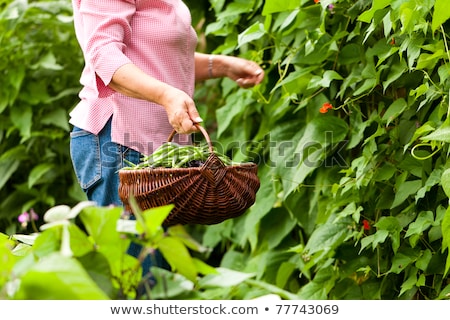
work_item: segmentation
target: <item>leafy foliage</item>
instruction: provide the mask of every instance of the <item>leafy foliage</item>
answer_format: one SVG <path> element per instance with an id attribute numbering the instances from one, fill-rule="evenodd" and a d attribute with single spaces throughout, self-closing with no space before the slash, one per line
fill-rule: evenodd
<path id="1" fill-rule="evenodd" d="M 70 1 L 30 1 L 18 0 L 0 2 L 2 10 L 0 14 L 0 54 L 2 58 L 0 64 L 0 194 L 2 200 L 0 207 L 0 225 L 4 227 L 11 224 L 13 217 L 32 208 L 42 212 L 58 203 L 75 203 L 83 199 L 75 185 L 69 158 L 68 140 L 69 134 L 68 111 L 75 103 L 80 86 L 78 81 L 83 59 L 74 35 Z"/>
<path id="2" fill-rule="evenodd" d="M 446 1 L 390 1 L 310 0 L 294 1 L 249 1 L 210 1 L 217 18 L 205 27 L 206 37 L 223 39 L 215 53 L 234 53 L 256 60 L 266 67 L 267 78 L 264 84 L 250 92 L 232 88 L 227 80 L 220 82 L 224 98 L 213 104 L 221 106 L 214 112 L 208 111 L 213 123 L 218 119 L 217 139 L 235 158 L 259 161 L 262 184 L 255 204 L 243 218 L 206 228 L 205 245 L 228 248 L 219 265 L 258 273 L 259 278 L 296 293 L 303 299 L 443 299 L 450 291 L 448 280 L 449 260 L 448 198 L 449 86 L 448 14 L 450 6 Z"/>
<path id="3" fill-rule="evenodd" d="M 217 148 L 235 161 L 254 161 L 258 163 L 261 185 L 255 205 L 242 217 L 211 226 L 188 226 L 147 242 L 164 250 L 175 273 L 160 269 L 155 277 L 166 280 L 168 291 L 157 286 L 151 290 L 152 298 L 249 298 L 273 292 L 287 299 L 448 299 L 450 292 L 450 217 L 449 114 L 449 20 L 450 4 L 445 0 L 304 0 L 296 1 L 258 0 L 188 0 L 200 39 L 199 50 L 221 54 L 234 54 L 257 61 L 265 68 L 266 76 L 264 83 L 250 90 L 239 89 L 230 79 L 212 80 L 197 87 L 196 101 Z M 0 30 L 0 50 L 3 56 L 0 89 L 0 193 L 2 197 L 0 216 L 7 225 L 22 212 L 33 207 L 37 209 L 80 200 L 68 160 L 67 111 L 75 103 L 82 60 L 73 34 L 69 1 L 16 1 L 1 1 Z M 129 239 L 122 239 L 111 223 L 102 231 L 98 223 L 100 208 L 86 208 L 80 216 L 87 233 L 73 223 L 66 225 L 71 237 L 71 258 L 61 254 L 62 226 L 55 226 L 41 232 L 32 249 L 9 236 L 0 236 L 0 254 L 4 257 L 0 275 L 0 286 L 4 297 L 17 277 L 23 284 L 14 297 L 31 297 L 28 288 L 39 285 L 39 276 L 58 283 L 59 266 L 65 266 L 75 283 L 83 283 L 69 291 L 71 298 L 79 297 L 77 290 L 85 290 L 93 298 L 133 297 L 138 281 L 107 257 L 108 247 L 93 244 L 111 241 L 124 247 Z M 157 227 L 143 223 L 138 233 L 159 232 Z M 102 272 L 87 264 L 92 256 L 103 267 Z M 183 241 L 188 234 L 201 241 L 194 246 Z M 118 218 L 120 212 L 110 209 L 108 213 Z M 28 261 L 31 257 L 38 263 L 33 267 Z M 42 292 L 48 298 L 54 293 Z"/>
<path id="4" fill-rule="evenodd" d="M 199 254 L 208 250 L 187 234 L 182 226 L 175 226 L 165 230 L 160 226 L 172 209 L 171 205 L 139 212 L 137 208 L 137 220 L 131 220 L 121 216 L 122 208 L 97 208 L 90 202 L 81 202 L 72 208 L 65 205 L 60 205 L 50 208 L 44 215 L 45 224 L 40 226 L 40 231 L 30 235 L 16 234 L 10 237 L 0 233 L 0 256 L 3 262 L 0 269 L 0 299 L 48 299 L 52 300 L 107 299 L 142 299 L 146 298 L 159 299 L 210 299 L 214 296 L 220 299 L 239 299 L 252 298 L 268 294 L 276 294 L 287 299 L 295 297 L 295 295 L 263 282 L 254 279 L 255 275 L 223 268 L 212 268 L 196 257 L 191 256 L 191 251 Z M 159 249 L 175 273 L 160 268 L 152 267 L 153 278 L 149 278 L 147 273 L 143 274 L 141 266 L 143 259 L 154 258 L 155 249 Z M 131 241 L 141 244 L 142 248 L 137 257 L 127 254 Z M 239 288 L 230 292 L 230 288 Z"/>

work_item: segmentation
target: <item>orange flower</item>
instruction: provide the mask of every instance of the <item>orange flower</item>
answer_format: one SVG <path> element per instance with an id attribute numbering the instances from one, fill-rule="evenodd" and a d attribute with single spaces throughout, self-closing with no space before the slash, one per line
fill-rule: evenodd
<path id="1" fill-rule="evenodd" d="M 331 103 L 327 102 L 323 104 L 319 111 L 321 113 L 326 113 L 329 111 L 327 110 L 333 109 L 333 105 Z"/>
<path id="2" fill-rule="evenodd" d="M 370 224 L 368 220 L 364 219 L 363 222 L 363 226 L 364 230 L 370 230 L 371 228 Z"/>
<path id="3" fill-rule="evenodd" d="M 321 0 L 314 0 L 314 4 L 315 2 L 316 4 L 321 2 L 319 1 Z"/>

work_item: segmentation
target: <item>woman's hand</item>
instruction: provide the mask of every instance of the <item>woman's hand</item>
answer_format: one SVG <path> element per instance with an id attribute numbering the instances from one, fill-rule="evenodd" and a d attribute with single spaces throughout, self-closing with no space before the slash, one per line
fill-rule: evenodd
<path id="1" fill-rule="evenodd" d="M 240 87 L 245 88 L 249 88 L 261 83 L 264 77 L 264 72 L 262 68 L 256 63 L 252 61 L 236 57 L 226 56 L 222 58 L 225 66 L 225 75 L 236 82 Z M 214 63 L 214 57 L 213 60 Z"/>
<path id="2" fill-rule="evenodd" d="M 195 53 L 195 60 L 196 64 L 195 69 L 196 75 L 195 77 L 198 82 L 213 78 L 218 78 L 227 77 L 235 81 L 241 88 L 249 88 L 261 83 L 264 77 L 264 70 L 256 63 L 246 59 L 232 56 L 222 55 L 216 55 L 200 53 Z"/>
<path id="3" fill-rule="evenodd" d="M 199 115 L 194 102 L 191 97 L 184 92 L 173 87 L 168 86 L 161 97 L 160 103 L 165 108 L 168 115 L 168 119 L 173 128 L 179 133 L 191 133 L 199 130 L 194 124 L 199 123 L 203 121 Z"/>

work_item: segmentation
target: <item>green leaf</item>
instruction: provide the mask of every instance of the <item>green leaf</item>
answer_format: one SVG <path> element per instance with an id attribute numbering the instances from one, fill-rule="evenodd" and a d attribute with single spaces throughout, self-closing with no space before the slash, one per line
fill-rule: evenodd
<path id="1" fill-rule="evenodd" d="M 95 282 L 109 297 L 113 297 L 115 293 L 115 289 L 112 282 L 113 277 L 111 273 L 111 269 L 107 259 L 101 253 L 97 252 L 90 252 L 78 258 L 78 260 L 82 265 L 89 275 Z"/>
<path id="2" fill-rule="evenodd" d="M 309 86 L 308 84 L 308 89 L 313 88 L 319 87 L 328 88 L 333 80 L 343 80 L 343 77 L 339 75 L 336 71 L 330 70 L 326 70 L 328 71 L 325 71 L 322 77 L 313 77 L 310 81 Z"/>
<path id="3" fill-rule="evenodd" d="M 446 124 L 445 124 L 440 127 L 431 133 L 423 137 L 421 137 L 421 140 L 426 141 L 440 141 L 450 143 L 450 125 Z"/>
<path id="4" fill-rule="evenodd" d="M 364 93 L 370 92 L 377 84 L 377 80 L 374 78 L 369 78 L 371 79 L 366 79 L 354 92 L 355 97 Z"/>
<path id="5" fill-rule="evenodd" d="M 158 234 L 162 229 L 162 225 L 164 221 L 170 213 L 175 205 L 172 204 L 148 209 L 141 213 L 145 222 L 145 231 L 147 232 L 147 236 L 152 237 Z M 139 219 L 137 226 L 139 232 L 139 230 L 141 221 Z"/>
<path id="6" fill-rule="evenodd" d="M 340 50 L 338 60 L 339 58 L 339 63 L 343 65 L 350 65 L 357 62 L 361 61 L 361 56 L 363 51 L 363 47 L 360 45 L 354 43 L 350 43 L 348 44 L 347 44 Z"/>
<path id="7" fill-rule="evenodd" d="M 433 254 L 430 249 L 426 249 L 426 250 L 422 252 L 422 254 L 419 259 L 417 259 L 415 266 L 419 269 L 423 271 L 426 271 L 430 262 L 432 258 Z"/>
<path id="8" fill-rule="evenodd" d="M 407 291 L 415 287 L 417 282 L 417 269 L 413 268 L 412 268 L 407 279 L 403 282 L 401 286 L 401 290 L 399 296 L 400 296 Z"/>
<path id="9" fill-rule="evenodd" d="M 450 4 L 448 0 L 436 0 L 434 6 L 432 21 L 432 30 L 435 31 L 445 22 L 450 18 Z"/>
<path id="10" fill-rule="evenodd" d="M 19 167 L 20 163 L 20 161 L 15 159 L 4 159 L 0 160 L 0 189 L 2 189 L 9 180 L 14 173 L 16 172 Z"/>
<path id="11" fill-rule="evenodd" d="M 216 112 L 216 118 L 221 120 L 219 121 L 218 126 L 217 136 L 219 136 L 229 127 L 233 120 L 245 111 L 248 107 L 248 105 L 252 100 L 250 91 L 246 91 L 241 95 L 230 95 L 227 97 L 226 104 L 220 108 Z"/>
<path id="12" fill-rule="evenodd" d="M 370 245 L 372 246 L 372 250 L 374 250 L 380 243 L 384 243 L 388 236 L 389 236 L 389 232 L 386 230 L 378 230 L 377 232 L 371 235 L 364 237 L 361 241 L 361 247 L 360 251 L 361 251 Z"/>
<path id="13" fill-rule="evenodd" d="M 35 64 L 30 67 L 33 69 L 40 69 L 40 68 L 59 71 L 64 69 L 64 67 L 58 64 L 55 56 L 53 52 L 49 51 L 45 54 L 46 55 L 41 56 L 40 60 Z"/>
<path id="14" fill-rule="evenodd" d="M 213 274 L 217 274 L 218 272 L 215 268 L 209 265 L 203 261 L 199 259 L 195 258 L 192 258 L 192 260 L 198 273 L 204 275 Z"/>
<path id="15" fill-rule="evenodd" d="M 441 184 L 444 191 L 447 197 L 450 198 L 450 168 L 448 169 L 447 169 L 442 173 L 441 180 Z"/>
<path id="16" fill-rule="evenodd" d="M 211 274 L 206 276 L 199 280 L 198 284 L 199 288 L 210 288 L 221 287 L 228 288 L 239 285 L 246 280 L 254 277 L 254 274 L 241 272 L 225 268 L 220 267 L 215 269 L 219 274 Z"/>
<path id="17" fill-rule="evenodd" d="M 288 76 L 283 79 L 277 83 L 271 91 L 271 92 L 275 92 L 275 90 L 281 87 L 286 86 L 290 84 L 293 84 L 293 88 L 294 87 L 298 88 L 298 84 L 302 82 L 302 79 L 308 79 L 312 76 L 310 76 L 311 72 L 316 68 L 312 67 L 309 67 L 307 68 L 302 68 L 298 70 L 289 73 Z"/>
<path id="18" fill-rule="evenodd" d="M 399 221 L 396 217 L 386 216 L 382 216 L 375 225 L 375 227 L 379 230 L 386 230 L 389 232 L 389 236 L 391 240 L 393 252 L 396 253 L 400 246 L 400 232 L 402 231 L 402 227 Z"/>
<path id="19" fill-rule="evenodd" d="M 390 0 L 373 0 L 371 9 L 362 13 L 358 18 L 358 20 L 363 22 L 370 23 L 376 11 L 384 8 L 390 5 L 392 1 Z"/>
<path id="20" fill-rule="evenodd" d="M 406 181 L 400 184 L 400 185 L 395 195 L 394 201 L 393 202 L 391 206 L 391 210 L 392 209 L 404 203 L 409 196 L 416 194 L 418 190 L 422 187 L 422 181 L 420 180 L 414 180 L 412 181 Z"/>
<path id="21" fill-rule="evenodd" d="M 405 60 L 401 60 L 400 62 L 395 64 L 390 67 L 390 70 L 388 75 L 385 81 L 383 81 L 383 88 L 385 92 L 387 88 L 388 88 L 390 84 L 402 77 L 408 70 Z"/>
<path id="22" fill-rule="evenodd" d="M 11 113 L 10 116 L 11 120 L 14 125 L 20 132 L 22 142 L 26 141 L 31 135 L 32 119 L 33 115 L 32 110 L 30 106 L 25 106 L 21 108 L 16 107 L 11 109 Z"/>
<path id="23" fill-rule="evenodd" d="M 33 168 L 29 174 L 28 179 L 28 188 L 30 188 L 31 189 L 34 185 L 38 183 L 41 178 L 48 172 L 54 169 L 54 164 L 52 163 L 42 163 Z"/>
<path id="24" fill-rule="evenodd" d="M 167 233 L 172 237 L 178 238 L 180 240 L 184 243 L 184 245 L 193 250 L 203 253 L 208 251 L 209 249 L 201 244 L 188 233 L 184 226 L 180 225 L 176 225 L 168 228 Z"/>
<path id="25" fill-rule="evenodd" d="M 426 230 L 431 226 L 434 221 L 434 219 L 433 212 L 429 211 L 424 211 L 420 212 L 416 220 L 410 224 L 409 223 L 408 229 L 405 235 L 405 238 L 411 237 L 410 240 L 411 247 L 415 247 L 420 237 L 423 233 Z"/>
<path id="26" fill-rule="evenodd" d="M 382 118 L 383 121 L 386 122 L 386 126 L 387 126 L 401 114 L 402 114 L 407 107 L 408 106 L 406 101 L 402 98 L 395 100 L 388 108 L 384 114 Z"/>
<path id="27" fill-rule="evenodd" d="M 299 299 L 304 300 L 326 300 L 327 298 L 327 291 L 323 284 L 312 281 L 303 286 L 302 287 L 298 293 Z"/>
<path id="28" fill-rule="evenodd" d="M 238 48 L 245 44 L 249 43 L 255 40 L 259 39 L 265 35 L 264 25 L 261 23 L 257 22 L 251 26 L 238 35 Z"/>
<path id="29" fill-rule="evenodd" d="M 167 270 L 155 267 L 152 267 L 151 270 L 152 274 L 155 278 L 156 284 L 151 290 L 151 295 L 152 299 L 173 299 L 177 297 L 193 291 L 194 289 L 194 283 L 183 276 L 179 274 L 173 273 Z"/>
<path id="30" fill-rule="evenodd" d="M 286 0 L 282 1 L 276 0 L 266 0 L 263 8 L 262 15 L 264 16 L 278 12 L 289 11 L 295 9 L 299 7 L 299 1 L 297 0 Z"/>
<path id="31" fill-rule="evenodd" d="M 446 250 L 447 248 L 447 258 L 445 266 L 445 274 L 447 274 L 450 269 L 450 207 L 449 207 L 446 212 L 442 222 L 442 252 Z"/>
<path id="32" fill-rule="evenodd" d="M 160 250 L 164 257 L 173 269 L 181 274 L 191 281 L 195 282 L 197 275 L 197 270 L 188 250 L 180 240 L 172 237 L 164 237 L 158 242 L 158 246 Z"/>
<path id="33" fill-rule="evenodd" d="M 394 273 L 399 274 L 407 267 L 413 262 L 413 258 L 411 256 L 398 252 L 394 257 L 392 263 L 392 265 L 389 271 Z"/>
<path id="34" fill-rule="evenodd" d="M 77 260 L 54 253 L 46 257 L 39 261 L 22 277 L 19 291 L 17 294 L 18 299 L 33 300 L 104 300 L 109 298 L 105 294 L 95 283 Z"/>
<path id="35" fill-rule="evenodd" d="M 334 146 L 341 142 L 346 136 L 348 131 L 348 127 L 347 123 L 338 117 L 329 116 L 320 116 L 311 120 L 306 126 L 304 131 L 299 131 L 289 142 L 290 147 L 285 150 L 278 150 L 282 153 L 277 155 L 276 150 L 272 153 L 273 163 L 277 164 L 277 170 L 282 179 L 285 199 L 302 183 L 308 175 L 322 165 L 332 165 L 334 160 L 330 159 L 331 163 L 325 163 L 326 156 L 334 150 Z"/>
<path id="36" fill-rule="evenodd" d="M 73 253 L 74 257 L 79 257 L 89 253 L 90 252 L 94 250 L 94 246 L 87 236 L 79 227 L 74 224 L 69 224 L 68 228 L 70 235 L 70 248 Z"/>
<path id="37" fill-rule="evenodd" d="M 122 208 L 87 207 L 81 212 L 79 216 L 88 233 L 98 248 L 102 249 L 111 248 L 112 254 L 116 255 L 125 252 L 126 248 L 123 247 L 127 244 L 121 239 L 120 235 L 116 230 L 116 225 L 122 212 Z"/>
<path id="38" fill-rule="evenodd" d="M 344 239 L 348 236 L 349 232 L 350 232 L 348 228 L 349 224 L 343 221 L 332 223 L 328 223 L 318 226 L 316 230 L 313 232 L 304 249 L 304 251 L 311 255 L 317 252 L 324 251 L 325 253 L 333 250 L 343 243 Z"/>
<path id="39" fill-rule="evenodd" d="M 12 277 L 13 273 L 12 271 L 15 265 L 17 258 L 12 254 L 11 249 L 13 245 L 13 241 L 12 241 L 4 234 L 0 233 L 0 256 L 2 260 L 0 272 L 0 288 L 4 288 L 5 283 L 9 281 Z"/>
<path id="40" fill-rule="evenodd" d="M 268 166 L 264 166 L 259 170 L 260 184 L 260 188 L 257 193 L 255 203 L 249 210 L 244 217 L 245 221 L 245 227 L 243 231 L 242 238 L 248 240 L 251 246 L 252 251 L 256 249 L 260 240 L 258 236 L 258 232 L 261 221 L 272 209 L 275 205 L 277 200 L 277 193 L 274 191 L 272 178 L 268 172 L 269 168 Z"/>
<path id="41" fill-rule="evenodd" d="M 70 129 L 69 123 L 67 120 L 67 111 L 63 109 L 60 108 L 55 110 L 51 111 L 43 116 L 41 119 L 41 123 L 43 124 L 55 126 L 60 128 L 67 132 L 71 130 Z"/>

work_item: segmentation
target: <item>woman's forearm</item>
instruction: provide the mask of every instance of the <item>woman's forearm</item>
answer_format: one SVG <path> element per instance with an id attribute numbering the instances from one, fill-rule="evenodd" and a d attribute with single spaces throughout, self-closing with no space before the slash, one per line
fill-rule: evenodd
<path id="1" fill-rule="evenodd" d="M 115 72 L 109 85 L 115 91 L 134 98 L 141 99 L 156 103 L 162 106 L 167 112 L 169 122 L 178 133 L 190 133 L 198 130 L 194 124 L 202 121 L 199 115 L 194 102 L 190 96 L 183 91 L 158 80 L 148 75 L 133 64 L 125 64 Z"/>
<path id="2" fill-rule="evenodd" d="M 164 105 L 163 98 L 165 93 L 170 87 L 170 86 L 148 75 L 136 66 L 133 64 L 125 64 L 115 72 L 109 85 L 112 89 L 127 96 L 135 98 L 149 101 Z"/>

